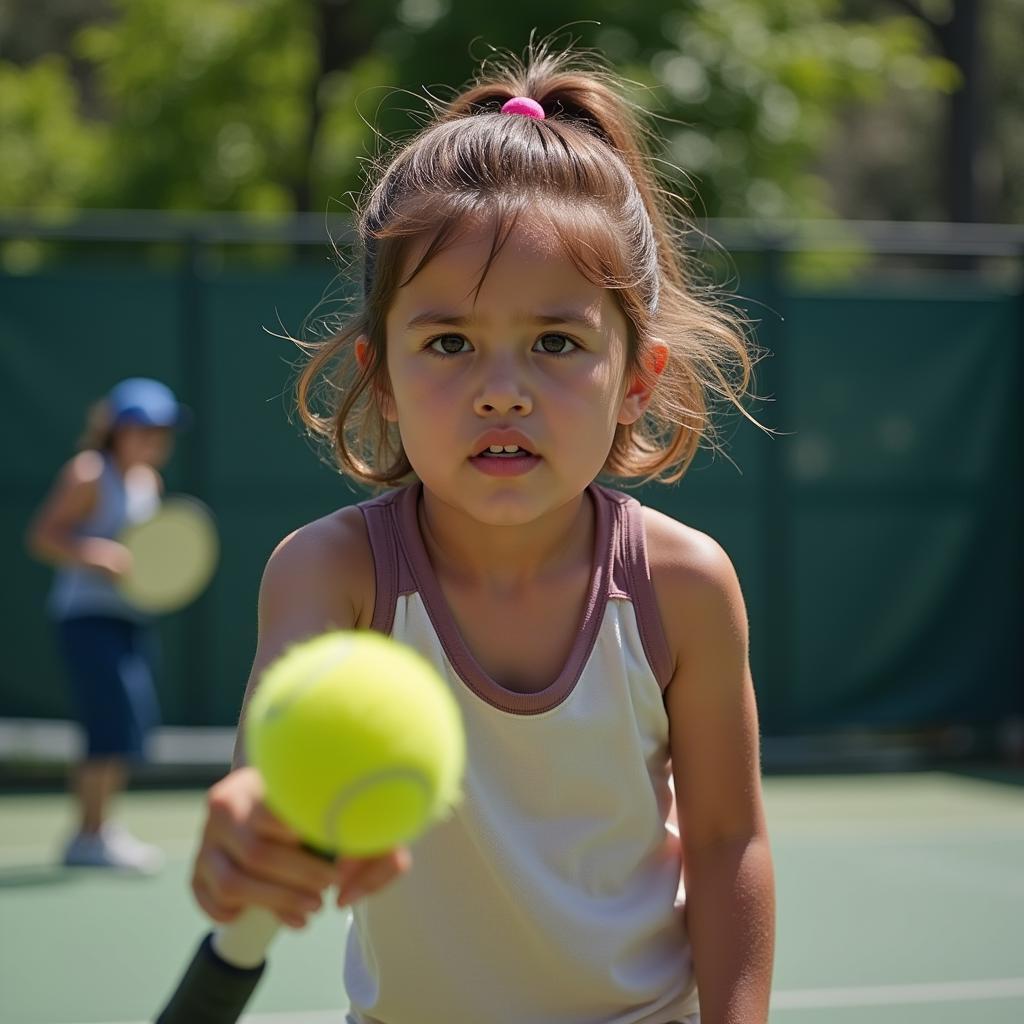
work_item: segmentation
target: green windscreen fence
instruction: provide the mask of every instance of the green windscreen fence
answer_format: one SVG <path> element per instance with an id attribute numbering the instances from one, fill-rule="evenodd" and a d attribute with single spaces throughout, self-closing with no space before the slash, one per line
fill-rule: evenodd
<path id="1" fill-rule="evenodd" d="M 758 390 L 773 397 L 753 411 L 781 435 L 771 439 L 735 415 L 724 424 L 729 459 L 705 454 L 679 485 L 643 487 L 640 498 L 716 538 L 731 555 L 743 585 L 751 621 L 751 654 L 765 733 L 782 735 L 849 727 L 915 729 L 952 722 L 991 723 L 1024 712 L 1021 665 L 1020 429 L 1022 310 L 1019 294 L 949 274 L 808 291 L 742 282 L 754 318 L 771 306 L 761 339 L 775 354 L 759 367 Z M 176 724 L 233 724 L 254 648 L 257 592 L 261 571 L 274 545 L 290 530 L 362 496 L 319 459 L 292 420 L 290 387 L 299 350 L 271 332 L 297 334 L 310 312 L 334 309 L 342 297 L 328 262 L 294 262 L 276 267 L 160 268 L 97 258 L 0 279 L 0 434 L 4 451 L 0 516 L 4 657 L 0 666 L 0 717 L 66 717 L 69 709 L 45 604 L 51 573 L 24 553 L 23 531 L 60 465 L 70 456 L 88 404 L 126 375 L 162 378 L 196 410 L 195 428 L 181 442 L 167 474 L 170 489 L 199 494 L 217 514 L 223 542 L 222 561 L 213 587 L 193 608 L 162 621 L 163 665 L 160 683 L 164 720 Z"/>

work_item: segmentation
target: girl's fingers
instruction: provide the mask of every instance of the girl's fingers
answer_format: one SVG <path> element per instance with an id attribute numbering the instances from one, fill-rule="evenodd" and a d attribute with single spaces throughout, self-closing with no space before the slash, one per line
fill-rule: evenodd
<path id="1" fill-rule="evenodd" d="M 285 844 L 276 840 L 269 840 L 255 833 L 229 833 L 222 837 L 221 848 L 241 871 L 257 880 L 285 887 L 307 895 L 317 896 L 335 882 L 335 872 L 331 863 L 297 845 Z"/>
<path id="2" fill-rule="evenodd" d="M 252 810 L 249 820 L 251 829 L 265 838 L 295 845 L 300 845 L 300 840 L 297 834 L 267 808 L 264 803 L 259 803 Z"/>
<path id="3" fill-rule="evenodd" d="M 263 788 L 259 775 L 252 768 L 243 768 L 233 772 L 211 787 L 207 795 L 207 817 L 204 833 L 204 838 L 236 830 L 243 830 L 262 807 L 261 800 Z M 264 816 L 270 815 L 264 808 Z"/>
<path id="4" fill-rule="evenodd" d="M 213 920 L 222 924 L 229 923 L 239 915 L 241 909 L 228 907 L 213 896 L 205 882 L 199 879 L 194 879 L 192 888 L 194 895 L 201 909 Z"/>
<path id="5" fill-rule="evenodd" d="M 261 803 L 263 788 L 257 773 L 249 767 L 231 773 L 212 787 L 207 796 L 207 821 L 193 870 L 192 889 L 202 909 L 217 922 L 228 923 L 245 907 L 255 904 L 271 909 L 285 924 L 301 928 L 309 915 L 320 907 L 322 891 L 335 883 L 334 866 L 302 847 L 297 836 Z"/>
<path id="6" fill-rule="evenodd" d="M 408 870 L 412 861 L 408 848 L 401 847 L 376 857 L 327 860 L 303 847 L 298 836 L 261 802 L 262 784 L 251 768 L 237 770 L 212 788 L 208 796 L 208 818 L 201 848 L 196 860 L 192 886 L 199 904 L 212 919 L 227 924 L 250 904 L 270 908 L 285 924 L 302 928 L 308 916 L 320 907 L 322 891 L 335 883 L 338 887 L 337 905 L 345 906 L 380 889 Z"/>
<path id="7" fill-rule="evenodd" d="M 377 857 L 362 859 L 347 858 L 339 862 L 338 871 L 338 889 L 337 902 L 338 906 L 346 906 L 380 889 L 408 870 L 411 865 L 411 856 L 407 848 L 402 847 Z"/>
<path id="8" fill-rule="evenodd" d="M 339 898 L 342 892 L 348 888 L 352 880 L 359 872 L 365 864 L 365 860 L 349 857 L 340 857 L 335 864 L 335 882 L 338 888 Z"/>
<path id="9" fill-rule="evenodd" d="M 198 869 L 194 888 L 198 897 L 201 893 L 214 912 L 223 915 L 254 904 L 268 908 L 287 924 L 300 928 L 310 913 L 314 913 L 322 906 L 319 894 L 284 886 L 255 877 L 241 868 L 228 856 L 221 851 L 211 850 L 203 860 L 203 867 Z"/>

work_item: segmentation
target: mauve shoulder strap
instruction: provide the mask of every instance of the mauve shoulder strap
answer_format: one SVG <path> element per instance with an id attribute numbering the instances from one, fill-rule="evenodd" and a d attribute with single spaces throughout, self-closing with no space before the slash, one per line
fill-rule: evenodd
<path id="1" fill-rule="evenodd" d="M 394 623 L 396 601 L 398 597 L 401 553 L 395 537 L 396 527 L 394 513 L 397 490 L 359 504 L 367 528 L 375 569 L 375 597 L 374 608 L 370 629 L 390 636 Z"/>
<path id="2" fill-rule="evenodd" d="M 633 605 L 642 644 L 650 667 L 663 691 L 669 686 L 673 671 L 673 659 L 666 635 L 652 580 L 648 558 L 642 505 L 635 499 L 620 492 L 602 489 L 606 498 L 615 506 L 616 539 L 614 576 L 625 580 L 625 589 Z"/>

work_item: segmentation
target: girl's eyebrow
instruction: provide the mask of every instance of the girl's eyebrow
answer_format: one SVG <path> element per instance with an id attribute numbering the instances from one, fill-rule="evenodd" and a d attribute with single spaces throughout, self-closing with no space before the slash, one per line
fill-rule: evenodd
<path id="1" fill-rule="evenodd" d="M 514 322 L 527 322 L 546 325 L 577 325 L 593 331 L 599 331 L 601 327 L 600 320 L 591 309 L 569 309 L 533 314 L 521 314 L 514 317 Z M 428 326 L 440 326 L 465 327 L 473 322 L 473 318 L 441 310 L 428 309 L 413 316 L 406 324 L 406 330 Z"/>
<path id="2" fill-rule="evenodd" d="M 412 317 L 406 325 L 406 330 L 426 326 L 450 326 L 461 327 L 470 322 L 470 318 L 442 311 L 432 310 L 426 310 Z"/>

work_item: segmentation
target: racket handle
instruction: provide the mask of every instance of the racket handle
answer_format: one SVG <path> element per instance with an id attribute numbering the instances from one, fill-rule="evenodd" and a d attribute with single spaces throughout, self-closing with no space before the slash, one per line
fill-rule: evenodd
<path id="1" fill-rule="evenodd" d="M 212 943 L 214 951 L 225 962 L 238 968 L 253 968 L 265 963 L 267 952 L 276 933 L 281 927 L 280 921 L 274 913 L 264 907 L 252 906 L 245 911 L 234 921 L 216 930 L 213 934 Z"/>
<path id="2" fill-rule="evenodd" d="M 229 925 L 209 934 L 204 938 L 176 990 L 156 1020 L 156 1024 L 236 1024 L 259 982 L 265 967 L 267 949 L 281 923 L 272 913 L 262 908 L 252 907 Z"/>

